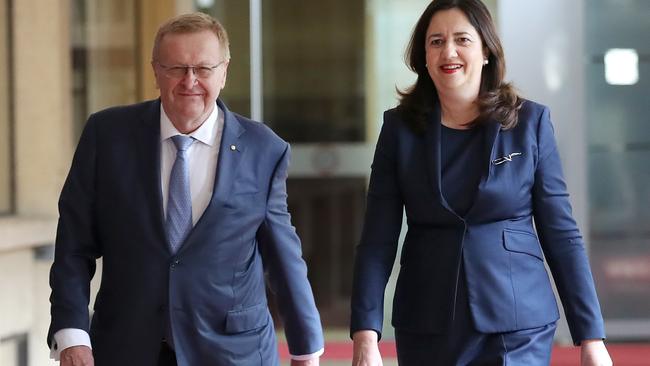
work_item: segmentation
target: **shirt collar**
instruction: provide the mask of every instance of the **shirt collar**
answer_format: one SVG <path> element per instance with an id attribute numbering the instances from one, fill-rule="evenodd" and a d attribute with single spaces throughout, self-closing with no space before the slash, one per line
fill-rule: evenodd
<path id="1" fill-rule="evenodd" d="M 188 135 L 201 142 L 210 146 L 215 145 L 217 136 L 218 123 L 223 121 L 223 117 L 219 118 L 224 113 L 219 113 L 220 108 L 216 104 L 209 116 L 200 127 Z M 161 102 L 160 111 L 160 120 L 161 142 L 166 140 L 174 136 L 182 134 L 174 126 L 168 116 L 167 117 Z"/>

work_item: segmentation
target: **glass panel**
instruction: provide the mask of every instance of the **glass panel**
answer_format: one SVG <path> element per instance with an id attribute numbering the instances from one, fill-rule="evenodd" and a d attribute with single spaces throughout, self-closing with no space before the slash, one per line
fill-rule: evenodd
<path id="1" fill-rule="evenodd" d="M 18 366 L 18 359 L 17 348 L 14 342 L 9 340 L 2 340 L 0 343 L 0 364 L 10 366 Z"/>
<path id="2" fill-rule="evenodd" d="M 647 36 L 650 32 L 650 2 L 643 0 L 629 0 L 622 7 L 619 1 L 607 0 L 594 0 L 586 4 L 586 47 L 591 63 L 587 66 L 586 85 L 589 150 L 589 184 L 591 256 L 604 315 L 606 319 L 631 320 L 650 319 L 650 251 L 650 204 L 650 125 L 648 121 L 648 106 L 650 102 L 650 61 L 650 45 L 647 41 Z M 635 49 L 639 56 L 639 79 L 636 84 L 627 86 L 609 85 L 605 79 L 604 54 L 612 48 Z"/>
<path id="3" fill-rule="evenodd" d="M 366 178 L 289 178 L 287 187 L 289 192 L 288 203 L 292 216 L 292 221 L 302 241 L 303 254 L 309 269 L 309 277 L 323 324 L 330 326 L 344 327 L 348 325 L 351 293 L 354 249 L 360 237 L 365 202 Z"/>
<path id="4" fill-rule="evenodd" d="M 279 135 L 291 142 L 342 142 L 363 141 L 365 136 L 364 38 L 365 1 L 360 0 L 301 1 L 285 0 L 266 0 L 262 3 L 264 118 Z"/>
<path id="5" fill-rule="evenodd" d="M 196 1 L 196 9 L 211 15 L 220 21 L 227 30 L 230 42 L 231 60 L 228 69 L 227 85 L 219 96 L 227 105 L 230 110 L 246 116 L 250 116 L 251 103 L 250 92 L 250 52 L 249 1 L 233 0 L 224 0 L 204 1 Z"/>
<path id="6" fill-rule="evenodd" d="M 12 179 L 11 166 L 11 136 L 10 119 L 11 103 L 10 96 L 11 80 L 12 76 L 9 67 L 10 63 L 9 42 L 9 18 L 7 2 L 4 0 L 0 0 L 0 81 L 0 121 L 0 214 L 9 212 L 11 209 L 11 183 Z"/>
<path id="7" fill-rule="evenodd" d="M 133 1 L 123 0 L 108 1 L 92 0 L 73 0 L 71 4 L 72 24 L 73 94 L 73 110 L 76 126 L 81 129 L 89 114 L 110 106 L 136 103 L 137 94 L 136 59 L 137 51 L 136 42 L 135 7 Z"/>
<path id="8" fill-rule="evenodd" d="M 27 336 L 21 333 L 20 335 L 12 336 L 8 338 L 0 339 L 0 365 L 7 366 L 27 366 L 28 362 L 27 349 Z"/>

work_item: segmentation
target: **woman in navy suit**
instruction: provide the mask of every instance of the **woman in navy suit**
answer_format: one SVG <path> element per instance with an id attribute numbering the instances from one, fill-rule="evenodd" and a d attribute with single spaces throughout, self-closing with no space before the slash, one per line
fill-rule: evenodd
<path id="1" fill-rule="evenodd" d="M 395 292 L 392 323 L 396 330 L 398 362 L 404 365 L 548 365 L 559 312 L 543 260 L 547 260 L 561 298 L 574 342 L 581 347 L 582 365 L 612 365 L 603 341 L 605 337 L 603 321 L 582 238 L 573 217 L 547 107 L 520 98 L 511 85 L 504 82 L 505 67 L 503 51 L 488 10 L 479 0 L 435 0 L 428 6 L 415 26 L 407 52 L 408 66 L 419 76 L 413 86 L 402 92 L 399 107 L 386 111 L 373 162 L 363 234 L 356 253 L 352 305 L 351 333 L 354 340 L 354 365 L 382 365 L 377 343 L 381 336 L 385 287 L 395 260 L 404 211 L 408 227 L 400 259 L 400 272 Z"/>

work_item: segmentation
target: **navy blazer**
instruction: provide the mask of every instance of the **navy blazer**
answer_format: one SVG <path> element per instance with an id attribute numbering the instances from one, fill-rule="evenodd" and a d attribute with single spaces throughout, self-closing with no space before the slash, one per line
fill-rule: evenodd
<path id="1" fill-rule="evenodd" d="M 222 102 L 216 101 L 224 114 L 224 126 L 213 194 L 210 203 L 178 252 L 171 255 L 164 229 L 160 176 L 160 100 L 108 109 L 92 115 L 87 122 L 59 201 L 60 216 L 56 240 L 55 259 L 51 272 L 52 321 L 48 337 L 48 345 L 54 332 L 64 328 L 79 328 L 90 332 L 96 365 L 156 365 L 168 318 L 171 323 L 178 365 L 270 365 L 278 363 L 277 347 L 272 319 L 269 313 L 265 289 L 265 269 L 277 297 L 291 353 L 297 355 L 314 353 L 323 347 L 321 324 L 307 277 L 307 268 L 301 256 L 301 246 L 287 211 L 286 179 L 290 152 L 287 144 L 264 125 L 230 112 Z M 91 325 L 89 329 L 89 282 L 95 272 L 95 260 L 101 257 L 103 261 L 101 286 L 96 298 Z"/>
<path id="2" fill-rule="evenodd" d="M 431 115 L 425 134 L 417 134 L 406 124 L 397 108 L 387 111 L 376 148 L 368 192 L 365 222 L 355 261 L 352 307 L 351 331 L 373 329 L 381 335 L 385 287 L 395 260 L 403 214 L 405 210 L 408 228 L 401 254 L 400 269 L 394 297 L 392 325 L 397 329 L 419 333 L 444 333 L 453 317 L 461 260 L 466 274 L 470 310 L 477 330 L 486 333 L 513 331 L 542 326 L 557 320 L 559 315 L 551 284 L 544 265 L 546 259 L 557 285 L 574 341 L 604 337 L 603 321 L 581 235 L 573 218 L 548 109 L 526 100 L 519 112 L 519 124 L 510 130 L 502 130 L 498 121 L 486 123 L 484 160 L 485 168 L 473 204 L 464 217 L 460 217 L 450 207 L 441 193 L 440 150 L 440 109 Z"/>

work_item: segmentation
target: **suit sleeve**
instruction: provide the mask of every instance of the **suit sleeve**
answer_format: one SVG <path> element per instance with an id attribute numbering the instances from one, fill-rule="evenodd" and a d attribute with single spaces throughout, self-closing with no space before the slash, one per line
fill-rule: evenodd
<path id="1" fill-rule="evenodd" d="M 403 210 L 403 201 L 398 180 L 396 134 L 394 130 L 395 124 L 385 114 L 384 123 L 382 127 L 375 151 L 367 196 L 365 219 L 360 242 L 356 249 L 351 307 L 351 322 L 350 331 L 351 335 L 357 330 L 373 330 L 377 332 L 380 339 L 382 333 L 384 306 L 384 292 L 394 264 L 402 222 Z"/>
<path id="2" fill-rule="evenodd" d="M 73 159 L 72 165 L 62 190 L 59 201 L 59 217 L 55 245 L 55 257 L 50 273 L 50 285 L 52 289 L 50 298 L 51 306 L 51 323 L 47 338 L 48 346 L 52 344 L 52 337 L 59 329 L 74 328 L 89 332 L 89 311 L 90 281 L 95 273 L 96 259 L 101 253 L 95 235 L 93 207 L 94 202 L 96 143 L 96 126 L 91 116 L 84 130 Z"/>
<path id="3" fill-rule="evenodd" d="M 287 205 L 286 179 L 290 157 L 290 150 L 288 143 L 274 171 L 268 197 L 266 218 L 258 231 L 258 238 L 265 268 L 268 273 L 271 289 L 276 293 L 280 314 L 283 320 L 290 353 L 294 355 L 308 355 L 318 353 L 324 348 L 324 342 L 320 318 L 307 276 L 307 267 L 302 257 L 301 243 L 292 224 Z"/>
<path id="4" fill-rule="evenodd" d="M 548 109 L 544 108 L 541 115 L 537 131 L 538 151 L 538 159 L 533 190 L 533 206 L 535 222 L 539 238 L 559 293 L 567 318 L 573 340 L 576 345 L 586 339 L 596 339 L 605 338 L 603 320 L 583 240 L 573 216 L 568 194 L 562 171 L 561 164 Z"/>

